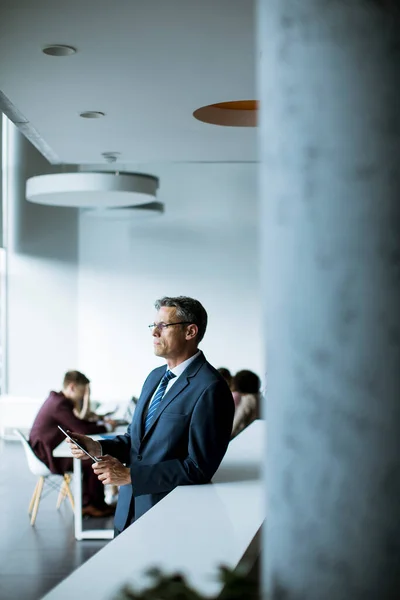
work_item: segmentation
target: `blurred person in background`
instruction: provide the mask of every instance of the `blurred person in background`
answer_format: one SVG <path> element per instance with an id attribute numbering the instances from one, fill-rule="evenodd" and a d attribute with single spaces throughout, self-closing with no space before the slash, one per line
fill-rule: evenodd
<path id="1" fill-rule="evenodd" d="M 236 408 L 232 431 L 232 439 L 236 436 L 254 421 L 260 418 L 260 408 L 261 398 L 260 389 L 261 383 L 259 378 L 254 372 L 247 370 L 241 370 L 233 376 L 232 387 Z"/>
<path id="2" fill-rule="evenodd" d="M 232 380 L 232 375 L 229 369 L 228 369 L 224 367 L 221 367 L 217 369 L 220 374 L 224 378 L 228 385 L 231 390 Z"/>
<path id="3" fill-rule="evenodd" d="M 29 438 L 29 442 L 36 456 L 49 468 L 52 473 L 61 475 L 72 470 L 73 466 L 72 458 L 57 458 L 53 457 L 53 450 L 66 438 L 58 428 L 58 424 L 66 431 L 70 430 L 85 434 L 98 434 L 113 430 L 115 425 L 111 419 L 104 419 L 104 421 L 94 421 L 82 417 L 89 416 L 90 408 L 90 381 L 84 374 L 78 371 L 68 371 L 64 377 L 62 390 L 58 392 L 52 391 L 40 409 L 34 421 Z M 83 483 L 82 512 L 83 516 L 104 517 L 113 514 L 114 509 L 104 502 L 104 487 L 92 471 L 91 464 L 82 464 Z"/>

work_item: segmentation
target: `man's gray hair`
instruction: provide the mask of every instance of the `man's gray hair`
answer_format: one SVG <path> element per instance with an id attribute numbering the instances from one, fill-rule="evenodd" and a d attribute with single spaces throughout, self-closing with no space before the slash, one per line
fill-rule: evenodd
<path id="1" fill-rule="evenodd" d="M 190 323 L 196 324 L 198 328 L 197 340 L 198 344 L 203 338 L 206 330 L 208 317 L 207 316 L 207 312 L 199 301 L 189 297 L 181 296 L 177 297 L 163 297 L 155 302 L 155 307 L 158 311 L 162 307 L 176 307 L 176 315 L 179 320 L 186 321 Z"/>

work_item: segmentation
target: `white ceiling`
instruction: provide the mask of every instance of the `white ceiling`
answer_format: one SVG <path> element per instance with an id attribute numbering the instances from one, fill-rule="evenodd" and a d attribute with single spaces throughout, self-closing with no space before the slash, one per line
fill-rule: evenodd
<path id="1" fill-rule="evenodd" d="M 54 162 L 73 163 L 100 163 L 102 151 L 119 151 L 122 163 L 163 161 L 252 161 L 257 159 L 256 129 L 217 127 L 196 121 L 191 115 L 197 107 L 216 102 L 255 98 L 254 0 L 67 0 L 63 2 L 52 0 L 2 0 L 0 6 L 0 89 L 38 133 L 41 140 L 51 148 Z M 78 53 L 72 57 L 57 58 L 47 56 L 40 51 L 45 44 L 67 44 L 78 48 Z M 104 119 L 86 120 L 78 116 L 84 110 L 97 110 L 107 113 Z"/>

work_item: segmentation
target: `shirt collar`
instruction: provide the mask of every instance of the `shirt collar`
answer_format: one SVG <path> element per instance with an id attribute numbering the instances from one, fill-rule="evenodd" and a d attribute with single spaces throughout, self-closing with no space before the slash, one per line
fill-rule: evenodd
<path id="1" fill-rule="evenodd" d="M 184 361 L 172 369 L 169 370 L 178 378 L 185 370 L 201 353 L 200 349 L 197 353 L 188 359 Z"/>

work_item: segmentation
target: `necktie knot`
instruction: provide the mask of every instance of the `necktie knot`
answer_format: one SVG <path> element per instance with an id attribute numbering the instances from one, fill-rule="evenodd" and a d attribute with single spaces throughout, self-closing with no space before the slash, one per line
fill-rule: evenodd
<path id="1" fill-rule="evenodd" d="M 169 370 L 167 370 L 164 375 L 163 378 L 164 380 L 168 381 L 177 376 Z"/>

